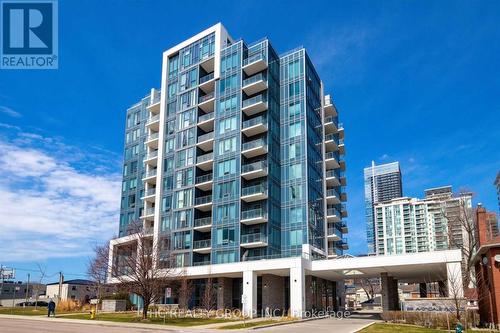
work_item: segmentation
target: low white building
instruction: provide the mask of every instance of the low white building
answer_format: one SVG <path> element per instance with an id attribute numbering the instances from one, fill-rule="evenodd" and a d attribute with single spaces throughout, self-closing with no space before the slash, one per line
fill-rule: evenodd
<path id="1" fill-rule="evenodd" d="M 60 300 L 73 300 L 77 301 L 81 303 L 88 303 L 90 299 L 95 298 L 97 293 L 93 282 L 88 280 L 80 279 L 73 280 L 68 280 L 63 282 L 61 286 L 60 296 Z M 47 297 L 54 300 L 58 300 L 59 296 L 59 282 L 47 284 L 46 293 Z"/>

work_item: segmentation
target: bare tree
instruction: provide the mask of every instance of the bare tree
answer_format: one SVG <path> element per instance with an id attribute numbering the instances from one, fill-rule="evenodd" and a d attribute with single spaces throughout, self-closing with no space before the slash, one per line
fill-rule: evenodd
<path id="1" fill-rule="evenodd" d="M 443 212 L 448 224 L 448 239 L 450 247 L 461 250 L 462 258 L 462 280 L 464 289 L 468 288 L 471 284 L 476 288 L 476 283 L 474 277 L 474 258 L 475 252 L 478 246 L 478 240 L 476 222 L 474 216 L 474 209 L 471 208 L 468 198 L 472 195 L 471 192 L 461 190 L 456 196 L 458 200 L 452 201 L 448 201 L 444 203 Z"/>
<path id="2" fill-rule="evenodd" d="M 93 249 L 94 251 L 94 257 L 88 261 L 87 266 L 87 273 L 93 282 L 96 295 L 98 300 L 102 300 L 102 287 L 106 284 L 108 272 L 109 264 L 109 242 L 102 244 L 96 244 Z"/>
<path id="3" fill-rule="evenodd" d="M 376 278 L 358 278 L 354 280 L 355 284 L 361 287 L 365 293 L 368 300 L 373 300 L 375 296 L 376 287 L 380 286 L 380 280 Z"/>
<path id="4" fill-rule="evenodd" d="M 38 283 L 34 284 L 33 286 L 33 290 L 35 294 L 35 312 L 37 309 L 38 301 L 40 292 L 43 285 L 43 282 L 46 276 L 46 266 L 43 266 L 38 263 L 37 262 L 38 278 Z"/>
<path id="5" fill-rule="evenodd" d="M 194 286 L 191 280 L 189 279 L 184 275 L 182 275 L 179 280 L 180 280 L 179 284 L 179 307 L 184 309 L 188 308 L 189 304 L 189 300 L 190 300 L 194 290 Z"/>
<path id="6" fill-rule="evenodd" d="M 140 224 L 135 223 L 131 227 L 132 231 L 129 242 L 117 246 L 115 250 L 112 263 L 108 263 L 111 267 L 107 266 L 111 274 L 111 281 L 119 283 L 117 287 L 129 293 L 133 293 L 142 298 L 143 303 L 142 318 L 147 320 L 148 309 L 151 304 L 160 299 L 167 284 L 175 281 L 178 276 L 177 270 L 174 266 L 170 250 L 170 242 L 168 238 L 156 238 L 151 234 Z M 105 262 L 105 251 L 101 251 L 101 257 L 98 261 Z"/>
<path id="7" fill-rule="evenodd" d="M 203 291 L 201 303 L 202 303 L 203 308 L 209 312 L 215 308 L 216 306 L 216 290 L 213 281 L 214 280 L 210 277 L 206 279 L 206 281 L 205 286 Z"/>

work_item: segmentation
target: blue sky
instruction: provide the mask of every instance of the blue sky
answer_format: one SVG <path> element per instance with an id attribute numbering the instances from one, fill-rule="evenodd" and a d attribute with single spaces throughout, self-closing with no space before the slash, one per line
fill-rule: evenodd
<path id="1" fill-rule="evenodd" d="M 27 272 L 39 263 L 47 268 L 48 280 L 56 280 L 55 273 L 61 270 L 68 277 L 82 277 L 93 244 L 116 235 L 118 223 L 119 190 L 125 109 L 160 84 L 162 51 L 220 21 L 235 39 L 241 37 L 250 42 L 267 36 L 280 53 L 302 44 L 306 47 L 327 89 L 335 98 L 346 135 L 350 254 L 366 252 L 362 171 L 373 160 L 380 163 L 398 160 L 402 164 L 404 195 L 421 197 L 425 188 L 450 184 L 456 189 L 467 188 L 477 193 L 475 200 L 494 210 L 498 209 L 493 181 L 500 167 L 500 43 L 500 3 L 492 1 L 310 1 L 305 3 L 289 1 L 217 1 L 164 2 L 156 1 L 76 1 L 60 0 L 59 5 L 59 69 L 38 71 L 0 71 L 0 242 L 2 249 L 0 263 L 20 268 L 17 279 L 24 279 Z"/>

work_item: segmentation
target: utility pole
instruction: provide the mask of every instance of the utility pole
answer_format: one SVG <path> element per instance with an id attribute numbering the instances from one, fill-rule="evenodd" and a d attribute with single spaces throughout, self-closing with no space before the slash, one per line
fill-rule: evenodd
<path id="1" fill-rule="evenodd" d="M 29 301 L 28 300 L 29 291 L 30 277 L 30 273 L 28 273 L 27 276 L 26 294 L 25 298 L 25 302 Z"/>
<path id="2" fill-rule="evenodd" d="M 62 273 L 63 272 L 59 272 L 59 280 L 58 297 L 58 302 L 59 302 L 61 298 L 62 286 L 64 277 Z"/>

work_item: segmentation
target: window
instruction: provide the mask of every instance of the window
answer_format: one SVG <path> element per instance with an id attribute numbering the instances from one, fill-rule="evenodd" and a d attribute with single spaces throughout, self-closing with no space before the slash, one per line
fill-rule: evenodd
<path id="1" fill-rule="evenodd" d="M 289 84 L 289 97 L 292 97 L 300 94 L 300 81 L 298 81 Z"/>
<path id="2" fill-rule="evenodd" d="M 238 76 L 235 74 L 223 79 L 221 79 L 220 82 L 220 92 L 223 93 L 227 90 L 234 89 L 238 87 Z"/>
<path id="3" fill-rule="evenodd" d="M 228 70 L 233 69 L 239 66 L 240 61 L 239 60 L 239 54 L 237 53 L 232 53 L 221 58 L 221 73 L 223 73 Z"/>
<path id="4" fill-rule="evenodd" d="M 189 249 L 191 245 L 191 235 L 189 231 L 184 231 L 186 232 L 180 232 L 174 233 L 174 249 L 179 250 L 185 249 Z"/>
<path id="5" fill-rule="evenodd" d="M 288 78 L 291 79 L 296 77 L 300 75 L 300 59 L 298 59 L 293 61 L 288 64 Z"/>
<path id="6" fill-rule="evenodd" d="M 176 83 L 172 83 L 168 85 L 168 98 L 171 98 L 176 95 L 177 91 L 177 85 Z"/>
<path id="7" fill-rule="evenodd" d="M 301 156 L 301 143 L 293 143 L 289 145 L 288 159 L 289 158 L 291 159 L 296 158 L 300 158 Z"/>
<path id="8" fill-rule="evenodd" d="M 302 165 L 301 163 L 297 163 L 289 166 L 289 180 L 301 178 L 302 176 Z"/>
<path id="9" fill-rule="evenodd" d="M 174 192 L 174 208 L 181 208 L 188 207 L 192 205 L 193 193 L 193 189 L 184 189 L 186 190 L 182 190 Z"/>
<path id="10" fill-rule="evenodd" d="M 179 114 L 178 118 L 177 129 L 180 130 L 191 126 L 195 124 L 196 124 L 196 109 L 190 109 Z"/>
<path id="11" fill-rule="evenodd" d="M 290 232 L 290 245 L 293 246 L 301 246 L 303 243 L 302 230 L 293 230 L 291 231 Z"/>
<path id="12" fill-rule="evenodd" d="M 177 171 L 175 176 L 176 182 L 176 188 L 179 188 L 187 186 L 193 185 L 193 170 L 192 168 L 188 168 L 183 170 Z"/>
<path id="13" fill-rule="evenodd" d="M 177 159 L 176 168 L 180 168 L 194 164 L 194 148 L 190 148 L 178 152 L 177 157 Z"/>
<path id="14" fill-rule="evenodd" d="M 223 134 L 230 131 L 235 130 L 237 129 L 237 125 L 236 120 L 237 120 L 236 116 L 234 116 L 232 117 L 226 118 L 221 120 L 219 123 L 219 134 Z"/>
<path id="15" fill-rule="evenodd" d="M 170 138 L 166 140 L 165 147 L 165 151 L 166 153 L 173 152 L 175 148 L 175 138 Z"/>
<path id="16" fill-rule="evenodd" d="M 179 66 L 179 58 L 178 54 L 174 56 L 173 55 L 170 59 L 169 57 L 169 62 L 168 66 L 169 70 L 169 78 L 173 78 L 173 77 L 177 76 L 177 74 Z"/>
<path id="17" fill-rule="evenodd" d="M 185 90 L 189 89 L 193 87 L 197 84 L 197 81 L 198 73 L 196 68 L 193 69 L 180 75 L 179 89 L 181 92 Z"/>
<path id="18" fill-rule="evenodd" d="M 183 210 L 181 211 L 176 211 L 174 214 L 174 227 L 177 229 L 186 228 L 191 226 L 192 214 L 192 210 Z"/>
<path id="19" fill-rule="evenodd" d="M 291 138 L 301 135 L 301 123 L 299 122 L 289 123 L 289 130 L 288 137 Z"/>
<path id="20" fill-rule="evenodd" d="M 304 219 L 304 211 L 302 207 L 291 207 L 289 211 L 289 223 L 292 225 L 297 224 L 301 224 Z"/>
<path id="21" fill-rule="evenodd" d="M 220 224 L 225 222 L 229 220 L 236 219 L 236 204 L 234 203 L 228 203 L 230 204 L 226 204 L 218 206 L 216 210 L 216 217 L 215 222 L 216 224 Z"/>
<path id="22" fill-rule="evenodd" d="M 195 134 L 196 128 L 191 128 L 177 133 L 177 148 L 183 148 L 187 146 L 194 145 L 195 143 Z"/>
<path id="23" fill-rule="evenodd" d="M 233 228 L 219 228 L 221 229 L 217 229 L 216 237 L 216 241 L 217 245 L 224 245 L 233 244 L 235 240 L 235 229 Z"/>
<path id="24" fill-rule="evenodd" d="M 194 106 L 196 103 L 196 89 L 191 90 L 181 95 L 180 96 L 180 103 L 181 103 L 180 107 L 181 109 L 185 109 Z"/>
<path id="25" fill-rule="evenodd" d="M 235 152 L 236 150 L 236 137 L 232 137 L 224 140 L 219 141 L 219 151 L 218 149 L 219 155 L 222 155 L 229 152 Z"/>
<path id="26" fill-rule="evenodd" d="M 216 255 L 216 263 L 220 264 L 221 263 L 228 263 L 235 262 L 236 260 L 236 252 L 234 251 L 223 251 L 221 252 L 217 252 Z"/>
<path id="27" fill-rule="evenodd" d="M 236 196 L 236 189 L 237 191 L 236 185 L 236 181 L 235 180 L 222 183 L 216 185 L 215 189 L 216 197 L 220 199 L 234 197 Z"/>
<path id="28" fill-rule="evenodd" d="M 302 186 L 300 185 L 291 185 L 289 188 L 289 199 L 293 200 L 302 198 Z"/>
<path id="29" fill-rule="evenodd" d="M 224 176 L 236 174 L 236 159 L 229 159 L 231 160 L 221 161 L 223 162 L 218 162 L 217 167 L 217 177 L 222 177 Z"/>
<path id="30" fill-rule="evenodd" d="M 289 117 L 296 117 L 300 116 L 301 108 L 301 102 L 299 101 L 294 102 L 290 103 L 289 108 L 288 106 Z"/>
<path id="31" fill-rule="evenodd" d="M 235 110 L 238 106 L 238 97 L 237 95 L 233 95 L 233 96 L 221 99 L 219 103 L 219 111 L 222 113 L 229 112 Z"/>

